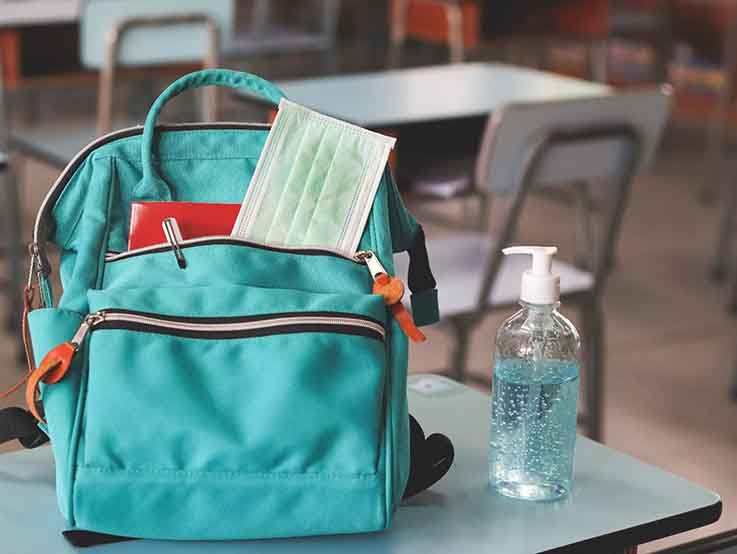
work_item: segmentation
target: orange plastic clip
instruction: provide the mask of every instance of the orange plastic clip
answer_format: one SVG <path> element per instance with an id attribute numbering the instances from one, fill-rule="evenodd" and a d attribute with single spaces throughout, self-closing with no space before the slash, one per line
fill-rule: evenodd
<path id="1" fill-rule="evenodd" d="M 393 315 L 406 335 L 414 342 L 423 342 L 427 340 L 426 337 L 415 324 L 411 315 L 406 309 L 402 303 L 398 302 L 390 307 Z"/>
<path id="2" fill-rule="evenodd" d="M 404 292 L 404 285 L 400 279 L 392 277 L 385 273 L 376 274 L 372 290 L 373 293 L 383 295 L 386 306 L 390 306 L 393 315 L 406 335 L 412 340 L 416 342 L 422 342 L 426 340 L 426 337 L 415 324 L 410 313 L 409 313 L 401 302 Z"/>
<path id="3" fill-rule="evenodd" d="M 53 349 L 45 356 L 37 368 L 32 371 L 28 377 L 25 394 L 26 402 L 29 410 L 36 419 L 40 421 L 44 420 L 38 400 L 38 387 L 41 382 L 49 384 L 57 383 L 66 375 L 74 355 L 77 350 L 77 346 L 71 342 L 64 342 Z"/>
<path id="4" fill-rule="evenodd" d="M 404 294 L 404 285 L 400 279 L 392 277 L 385 273 L 376 275 L 372 289 L 373 294 L 378 294 L 383 296 L 386 305 L 390 306 L 400 302 Z"/>

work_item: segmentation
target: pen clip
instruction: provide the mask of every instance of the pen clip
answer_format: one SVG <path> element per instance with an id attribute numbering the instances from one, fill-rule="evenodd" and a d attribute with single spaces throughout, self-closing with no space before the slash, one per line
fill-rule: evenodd
<path id="1" fill-rule="evenodd" d="M 171 246 L 178 265 L 181 269 L 185 269 L 187 264 L 181 248 L 180 243 L 184 240 L 176 219 L 172 217 L 167 217 L 162 222 L 162 227 L 167 241 Z"/>

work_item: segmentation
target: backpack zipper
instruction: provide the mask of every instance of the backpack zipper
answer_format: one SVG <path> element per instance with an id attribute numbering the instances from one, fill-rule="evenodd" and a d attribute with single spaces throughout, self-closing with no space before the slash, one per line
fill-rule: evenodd
<path id="1" fill-rule="evenodd" d="M 349 256 L 341 252 L 327 248 L 314 248 L 266 245 L 229 235 L 223 236 L 210 236 L 183 240 L 177 244 L 182 249 L 199 246 L 225 244 L 237 244 L 263 250 L 285 253 L 308 255 L 324 255 L 336 257 L 359 263 L 365 263 L 360 252 L 353 256 Z M 105 263 L 113 262 L 141 255 L 171 251 L 171 246 L 167 243 L 162 243 L 119 253 L 108 252 L 105 256 Z"/>
<path id="2" fill-rule="evenodd" d="M 312 332 L 361 336 L 384 342 L 386 333 L 384 327 L 380 322 L 366 316 L 339 312 L 309 312 L 281 313 L 258 316 L 234 317 L 190 317 L 164 316 L 127 310 L 107 309 L 87 315 L 70 341 L 61 343 L 48 352 L 36 369 L 31 372 L 26 383 L 26 402 L 32 415 L 40 421 L 44 421 L 38 400 L 38 387 L 40 383 L 53 384 L 62 380 L 68 372 L 74 356 L 89 333 L 94 329 L 116 329 L 138 331 L 190 338 L 217 339 L 229 339 Z"/>
<path id="3" fill-rule="evenodd" d="M 91 152 L 115 140 L 143 134 L 144 125 L 137 125 L 108 133 L 93 140 L 73 157 L 60 174 L 45 196 L 37 213 L 33 235 L 33 244 L 45 243 L 47 237 L 41 237 L 41 226 L 43 221 L 48 218 L 62 192 L 77 169 Z M 178 131 L 224 129 L 247 130 L 270 130 L 270 123 L 213 122 L 199 123 L 162 124 L 155 126 L 158 131 Z"/>
<path id="4" fill-rule="evenodd" d="M 319 332 L 360 335 L 383 341 L 386 333 L 383 325 L 377 321 L 367 317 L 344 313 L 316 312 L 271 314 L 262 316 L 234 317 L 183 317 L 154 315 L 147 313 L 124 310 L 102 310 L 87 316 L 70 342 L 78 349 L 90 331 L 94 329 L 123 329 L 193 338 L 230 339 L 307 332 Z"/>

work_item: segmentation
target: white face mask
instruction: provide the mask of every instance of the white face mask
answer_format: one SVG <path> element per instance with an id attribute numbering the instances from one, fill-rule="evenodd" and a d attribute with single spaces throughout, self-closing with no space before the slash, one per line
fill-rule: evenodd
<path id="1" fill-rule="evenodd" d="M 286 100 L 282 100 L 231 234 L 259 243 L 277 246 L 302 246 L 335 250 L 349 256 L 355 254 L 391 149 L 395 143 L 394 139 L 318 113 Z"/>

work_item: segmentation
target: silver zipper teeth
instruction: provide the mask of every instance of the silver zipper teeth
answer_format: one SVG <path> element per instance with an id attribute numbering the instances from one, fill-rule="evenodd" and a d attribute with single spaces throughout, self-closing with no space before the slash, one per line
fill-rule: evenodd
<path id="1" fill-rule="evenodd" d="M 293 251 L 298 252 L 307 250 L 319 252 L 322 251 L 328 254 L 332 254 L 351 261 L 356 261 L 354 257 L 351 257 L 340 251 L 323 247 L 293 246 L 271 246 L 229 235 L 214 235 L 205 237 L 184 240 L 179 243 L 180 246 L 196 245 L 200 243 L 212 241 L 224 241 L 277 251 L 282 251 L 286 252 Z M 127 251 L 121 253 L 105 254 L 105 262 L 113 262 L 117 260 L 153 251 L 162 250 L 168 247 L 166 244 L 157 244 Z"/>
<path id="2" fill-rule="evenodd" d="M 34 243 L 38 243 L 40 238 L 39 234 L 41 218 L 45 215 L 49 203 L 59 187 L 66 186 L 66 180 L 69 172 L 76 166 L 80 159 L 85 157 L 100 144 L 106 143 L 119 136 L 123 136 L 138 130 L 143 131 L 144 125 L 133 126 L 113 131 L 103 135 L 91 141 L 74 156 L 68 163 L 57 178 L 45 196 L 38 211 L 34 225 L 33 238 Z M 177 127 L 231 127 L 235 126 L 244 128 L 261 127 L 265 130 L 270 129 L 270 124 L 230 122 L 211 122 L 207 123 L 183 123 L 162 125 L 167 130 L 176 130 Z"/>
<path id="3" fill-rule="evenodd" d="M 278 327 L 288 325 L 296 325 L 323 324 L 360 327 L 374 331 L 385 339 L 385 330 L 383 326 L 377 323 L 358 318 L 323 316 L 292 316 L 244 322 L 224 323 L 197 323 L 166 320 L 142 315 L 111 312 L 101 312 L 102 318 L 91 325 L 94 326 L 102 322 L 128 322 L 168 329 L 198 332 L 222 332 L 245 331 Z"/>

